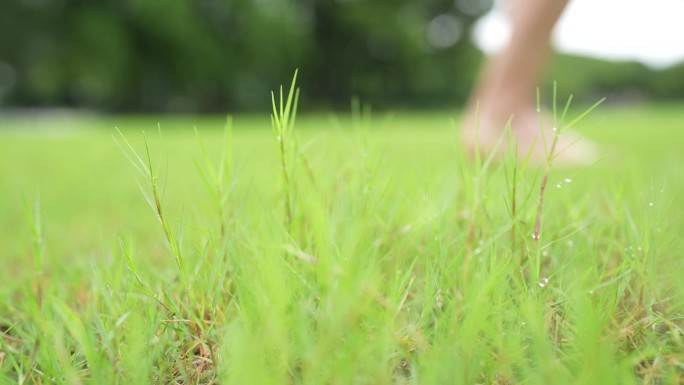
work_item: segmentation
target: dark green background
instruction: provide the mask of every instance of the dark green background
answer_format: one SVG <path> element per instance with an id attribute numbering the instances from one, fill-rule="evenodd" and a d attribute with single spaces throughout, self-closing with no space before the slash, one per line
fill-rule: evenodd
<path id="1" fill-rule="evenodd" d="M 270 90 L 282 83 L 288 83 L 295 68 L 299 68 L 304 108 L 336 108 L 348 105 L 353 94 L 376 107 L 442 108 L 462 106 L 476 77 L 481 55 L 472 45 L 467 31 L 477 17 L 490 7 L 489 1 L 468 0 L 89 0 L 4 0 L 0 14 L 0 107 L 47 106 L 91 108 L 110 112 L 131 111 L 217 112 L 268 109 Z M 676 99 L 684 96 L 684 65 L 658 72 L 635 63 L 611 63 L 571 57 L 557 57 L 546 80 L 557 79 L 564 94 L 573 93 L 581 100 L 605 96 L 615 100 Z M 446 14 L 459 22 L 463 36 L 456 44 L 441 48 L 431 45 L 426 33 L 432 20 Z"/>

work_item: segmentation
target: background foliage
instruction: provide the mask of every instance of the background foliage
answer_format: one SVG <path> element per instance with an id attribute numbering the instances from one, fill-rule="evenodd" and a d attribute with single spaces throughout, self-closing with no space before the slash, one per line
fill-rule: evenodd
<path id="1" fill-rule="evenodd" d="M 481 57 L 468 38 L 468 30 L 477 17 L 491 6 L 491 1 L 469 0 L 179 0 L 172 1 L 153 0 L 23 0 L 6 2 L 0 15 L 0 106 L 54 106 L 81 107 L 112 111 L 165 111 L 192 112 L 263 109 L 269 91 L 290 77 L 295 68 L 301 68 L 304 105 L 316 108 L 346 106 L 351 96 L 356 95 L 376 106 L 444 107 L 462 104 L 474 80 Z M 684 96 L 683 67 L 670 70 L 663 76 L 636 64 L 613 65 L 600 62 L 577 66 L 574 58 L 565 58 L 551 74 L 568 92 L 589 96 L 636 89 L 644 97 L 675 98 Z"/>

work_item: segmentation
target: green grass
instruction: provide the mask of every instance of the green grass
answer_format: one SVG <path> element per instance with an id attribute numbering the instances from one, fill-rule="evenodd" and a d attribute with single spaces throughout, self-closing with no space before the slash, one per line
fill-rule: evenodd
<path id="1" fill-rule="evenodd" d="M 278 143 L 267 116 L 235 116 L 231 138 L 224 140 L 224 117 L 58 116 L 41 119 L 13 118 L 0 121 L 0 283 L 0 383 L 135 384 L 157 383 L 284 384 L 452 384 L 679 383 L 684 381 L 682 220 L 684 184 L 684 134 L 678 107 L 644 107 L 632 108 L 600 107 L 577 127 L 606 147 L 604 160 L 588 168 L 551 168 L 538 242 L 533 239 L 542 167 L 529 167 L 514 180 L 510 158 L 483 170 L 465 159 L 456 142 L 459 116 L 449 113 L 408 113 L 343 116 L 303 115 Z M 117 126 L 142 159 L 141 173 L 123 156 L 136 157 L 113 127 Z M 509 213 L 515 184 L 516 216 Z M 148 142 L 152 167 L 148 168 L 144 136 Z"/>

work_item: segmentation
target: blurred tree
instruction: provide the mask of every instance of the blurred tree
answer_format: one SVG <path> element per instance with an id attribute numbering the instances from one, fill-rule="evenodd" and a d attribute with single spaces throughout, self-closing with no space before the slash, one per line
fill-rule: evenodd
<path id="1" fill-rule="evenodd" d="M 476 70 L 478 55 L 466 37 L 467 30 L 478 14 L 487 11 L 480 0 L 231 0 L 16 0 L 4 5 L 0 17 L 0 102 L 4 105 L 73 106 L 113 110 L 140 110 L 209 111 L 262 108 L 268 104 L 268 92 L 277 85 L 287 82 L 296 67 L 302 70 L 301 82 L 309 105 L 346 105 L 353 94 L 375 104 L 456 104 L 463 101 Z"/>
<path id="2" fill-rule="evenodd" d="M 354 94 L 376 106 L 397 106 L 434 107 L 457 106 L 464 102 L 482 57 L 469 41 L 468 32 L 474 20 L 492 5 L 488 0 L 92 0 L 12 0 L 4 2 L 0 14 L 0 106 L 72 106 L 114 111 L 230 111 L 268 108 L 270 90 L 289 81 L 295 68 L 300 68 L 304 107 L 346 107 Z M 605 92 L 622 87 L 637 87 L 646 95 L 672 98 L 684 96 L 683 82 L 664 80 L 642 66 L 626 64 L 617 70 L 602 63 L 584 62 L 580 69 L 575 60 L 558 60 L 552 75 L 559 83 L 573 85 L 570 91 L 580 95 Z M 674 68 L 663 74 L 681 79 L 682 69 Z"/>

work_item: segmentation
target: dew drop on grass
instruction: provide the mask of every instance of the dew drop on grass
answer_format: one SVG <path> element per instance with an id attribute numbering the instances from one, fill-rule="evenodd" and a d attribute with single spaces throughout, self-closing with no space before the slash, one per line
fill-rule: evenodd
<path id="1" fill-rule="evenodd" d="M 653 202 L 649 202 L 649 207 L 653 207 L 654 205 L 654 203 Z"/>
<path id="2" fill-rule="evenodd" d="M 534 240 L 538 240 L 539 239 L 539 235 L 535 233 L 534 234 L 533 232 L 532 237 Z"/>
<path id="3" fill-rule="evenodd" d="M 571 183 L 572 181 L 572 179 L 570 178 L 565 178 L 565 182 L 567 183 Z"/>
<path id="4" fill-rule="evenodd" d="M 557 128 L 555 127 L 552 128 L 553 132 L 557 132 Z"/>
<path id="5" fill-rule="evenodd" d="M 539 284 L 538 282 L 539 287 L 545 287 L 548 283 L 549 282 L 548 278 L 544 277 L 540 279 Z"/>
<path id="6" fill-rule="evenodd" d="M 557 184 L 556 187 L 560 189 L 562 187 L 561 184 Z"/>

